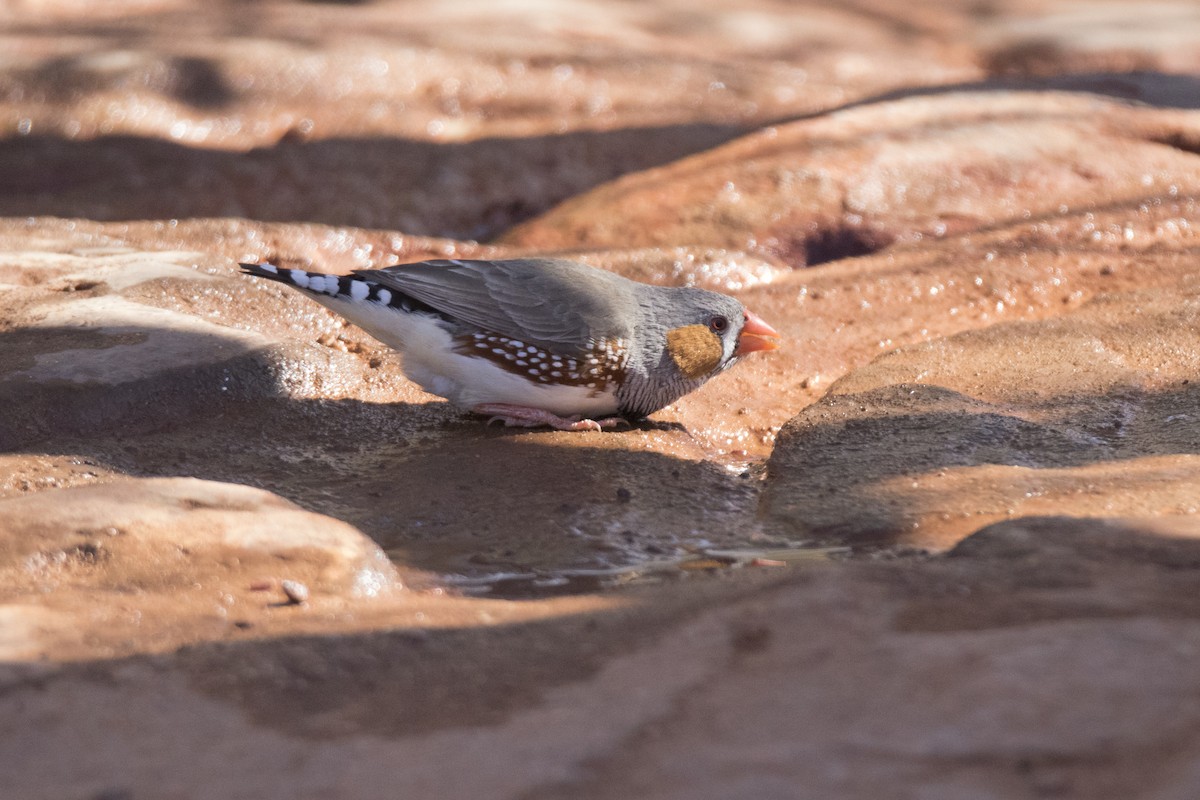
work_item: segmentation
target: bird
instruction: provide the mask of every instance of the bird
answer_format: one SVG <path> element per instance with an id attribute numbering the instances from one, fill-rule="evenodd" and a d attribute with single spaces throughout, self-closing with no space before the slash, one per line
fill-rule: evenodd
<path id="1" fill-rule="evenodd" d="M 696 288 L 658 286 L 637 282 L 611 272 L 562 258 L 523 258 L 500 260 L 438 259 L 336 275 L 259 263 L 241 263 L 243 273 L 282 283 L 306 294 L 400 353 L 403 373 L 428 392 L 449 400 L 453 405 L 511 427 L 547 427 L 567 431 L 598 431 L 642 419 L 694 390 L 750 352 L 776 350 L 781 334 L 731 296 Z"/>

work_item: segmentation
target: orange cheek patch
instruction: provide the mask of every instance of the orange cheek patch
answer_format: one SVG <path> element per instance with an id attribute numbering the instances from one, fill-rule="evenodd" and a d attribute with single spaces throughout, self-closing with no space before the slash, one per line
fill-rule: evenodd
<path id="1" fill-rule="evenodd" d="M 689 325 L 670 330 L 667 334 L 667 350 L 673 360 L 683 374 L 690 379 L 702 378 L 716 369 L 720 363 L 723 355 L 723 350 L 720 339 L 704 325 Z"/>

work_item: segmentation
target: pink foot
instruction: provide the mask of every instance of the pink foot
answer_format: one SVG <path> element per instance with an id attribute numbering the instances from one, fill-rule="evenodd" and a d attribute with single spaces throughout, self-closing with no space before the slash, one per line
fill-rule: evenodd
<path id="1" fill-rule="evenodd" d="M 477 405 L 471 409 L 473 413 L 489 416 L 488 424 L 499 421 L 507 427 L 532 427 L 548 426 L 557 430 L 572 431 L 599 431 L 626 423 L 625 419 L 618 417 L 609 417 L 598 420 L 561 417 L 545 410 L 508 404 L 493 403 Z"/>

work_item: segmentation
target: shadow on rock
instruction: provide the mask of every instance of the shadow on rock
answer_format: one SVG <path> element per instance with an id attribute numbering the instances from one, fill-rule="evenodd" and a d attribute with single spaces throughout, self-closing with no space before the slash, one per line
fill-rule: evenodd
<path id="1" fill-rule="evenodd" d="M 0 449 L 9 450 L 66 436 L 89 437 L 128 436 L 183 424 L 193 416 L 210 414 L 231 400 L 275 396 L 280 392 L 287 361 L 280 351 L 269 354 L 231 328 L 226 336 L 216 325 L 213 333 L 134 325 L 115 325 L 95 328 L 79 327 L 24 328 L 0 333 L 0 401 L 7 410 L 0 419 Z"/>
<path id="2" fill-rule="evenodd" d="M 174 99 L 201 110 L 215 110 L 226 106 L 234 100 L 236 95 L 219 65 L 212 60 L 193 56 L 176 56 L 163 59 L 162 64 L 148 65 L 139 73 L 126 75 L 126 83 Z M 77 54 L 55 57 L 42 62 L 35 67 L 16 70 L 14 77 L 51 102 L 60 102 L 111 88 L 113 81 L 112 76 L 101 70 L 97 70 L 92 57 Z"/>
<path id="3" fill-rule="evenodd" d="M 142 435 L 111 431 L 86 438 L 60 436 L 49 446 L 64 453 L 81 454 L 129 474 L 148 476 L 184 475 L 263 487 L 303 507 L 353 524 L 385 548 L 402 568 L 473 576 L 623 566 L 672 555 L 692 546 L 734 546 L 754 536 L 758 481 L 696 458 L 684 432 L 636 429 L 598 434 L 519 432 L 489 426 L 438 401 L 422 405 L 370 403 L 357 400 L 299 400 L 278 398 L 250 403 L 227 403 L 222 409 Z M 662 438 L 667 453 L 642 450 L 646 436 Z"/>
<path id="4" fill-rule="evenodd" d="M 597 184 L 626 173 L 647 169 L 717 145 L 748 131 L 745 127 L 700 123 L 507 139 L 491 138 L 448 144 L 400 139 L 331 139 L 309 142 L 286 137 L 273 146 L 240 153 L 200 149 L 151 138 L 118 136 L 82 141 L 32 135 L 0 143 L 0 216 L 44 215 L 109 220 L 205 217 L 243 217 L 265 221 L 304 221 L 402 230 L 407 234 L 480 239 L 495 234 Z M 191 91 L 203 100 L 212 94 L 199 80 Z"/>
<path id="5" fill-rule="evenodd" d="M 0 400 L 9 410 L 0 421 L 0 448 L 86 458 L 103 469 L 136 476 L 188 476 L 263 487 L 310 510 L 354 524 L 411 569 L 477 575 L 628 565 L 679 554 L 686 546 L 733 546 L 753 535 L 758 482 L 709 462 L 682 427 L 656 422 L 605 434 L 512 431 L 488 426 L 442 402 L 388 402 L 392 397 L 425 397 L 411 388 L 388 390 L 388 380 L 401 380 L 391 364 L 373 368 L 371 360 L 331 348 L 271 339 L 242 329 L 212 324 L 195 317 L 103 295 L 74 302 L 71 308 L 90 316 L 95 326 L 26 328 L 0 333 Z M 368 385 L 379 400 L 302 398 L 365 390 Z M 142 317 L 161 324 L 131 324 Z"/>
<path id="6" fill-rule="evenodd" d="M 983 80 L 898 89 L 851 102 L 834 109 L 788 118 L 780 122 L 815 118 L 839 111 L 890 102 L 912 97 L 924 97 L 981 92 L 1033 92 L 1038 91 L 1079 92 L 1129 100 L 1163 108 L 1200 109 L 1200 79 L 1193 75 L 1174 74 L 1150 69 L 1125 71 L 1082 71 L 1048 75 L 1026 74 L 998 74 Z"/>
<path id="7" fill-rule="evenodd" d="M 586 679 L 613 656 L 645 644 L 674 616 L 684 610 L 680 601 L 658 594 L 657 608 L 645 604 L 505 625 L 483 625 L 458 628 L 404 628 L 349 635 L 302 636 L 256 641 L 213 643 L 186 649 L 171 657 L 195 687 L 224 702 L 233 701 L 257 722 L 295 735 L 323 737 L 349 731 L 389 736 L 406 736 L 466 726 L 499 725 L 519 710 L 535 707 L 558 686 Z"/>
<path id="8" fill-rule="evenodd" d="M 769 476 L 762 507 L 770 525 L 782 533 L 863 545 L 909 545 L 944 548 L 990 523 L 1013 517 L 1047 514 L 1084 517 L 1149 516 L 1196 513 L 1200 478 L 1200 435 L 1194 423 L 1200 388 L 1187 385 L 1174 392 L 1152 393 L 1129 389 L 1097 397 L 1080 397 L 1040 409 L 992 404 L 937 386 L 899 384 L 855 394 L 832 394 L 805 410 L 782 429 L 768 467 Z"/>
<path id="9" fill-rule="evenodd" d="M 221 432 L 230 417 L 251 425 L 266 409 L 290 405 L 289 394 L 312 394 L 321 386 L 332 392 L 343 382 L 358 382 L 368 368 L 362 359 L 336 350 L 274 340 L 239 329 L 206 323 L 194 317 L 131 303 L 137 314 L 159 319 L 160 325 L 125 324 L 116 316 L 94 326 L 24 328 L 0 333 L 0 401 L 8 410 L 0 419 L 0 451 L 34 446 L 54 450 L 55 444 L 71 438 L 108 463 L 120 452 L 136 452 L 157 434 L 191 437 L 201 444 L 198 452 L 209 452 L 204 442 L 224 439 Z M 405 432 L 428 422 L 428 416 L 392 414 L 387 419 L 400 421 Z M 373 408 L 420 408 L 427 404 L 361 404 Z M 385 435 L 396 427 L 377 418 L 377 431 Z M 132 474 L 144 474 L 134 462 L 124 467 Z M 110 453 L 89 443 L 112 443 Z M 176 470 L 165 474 L 190 474 Z"/>
<path id="10" fill-rule="evenodd" d="M 847 784 L 843 776 L 870 771 L 894 783 L 899 762 L 927 771 L 944 787 L 947 771 L 982 797 L 990 785 L 1013 786 L 1013 776 L 1048 776 L 1062 787 L 1064 768 L 1086 797 L 1124 797 L 1124 759 L 1098 758 L 1096 752 L 1141 754 L 1167 744 L 1168 760 L 1186 749 L 1197 718 L 1194 656 L 1200 607 L 1192 571 L 1164 561 L 1130 569 L 1115 531 L 1109 568 L 1074 574 L 1076 585 L 1036 583 L 1075 563 L 1076 552 L 1050 548 L 1043 560 L 1004 557 L 1000 529 L 991 531 L 998 552 L 914 562 L 857 563 L 748 590 L 645 594 L 636 605 L 506 624 L 466 623 L 462 628 L 410 628 L 411 609 L 395 609 L 387 631 L 234 640 L 190 646 L 168 655 L 62 665 L 20 665 L 0 670 L 0 724 L 9 725 L 22 777 L 69 776 L 93 798 L 105 787 L 157 788 L 167 767 L 263 787 L 259 795 L 300 794 L 324 784 L 365 797 L 483 797 L 521 781 L 540 797 L 592 797 L 591 786 L 617 787 L 604 797 L 643 797 L 647 775 L 680 764 L 670 780 L 688 782 L 686 797 L 771 796 L 772 787 L 806 785 L 838 766 L 822 797 L 881 797 L 880 782 Z M 692 763 L 733 739 L 743 748 L 713 775 Z M 103 732 L 63 766 L 59 753 L 92 729 Z M 1087 779 L 1119 786 L 1117 793 L 1092 791 Z M 829 747 L 847 741 L 868 742 L 869 748 Z M 766 758 L 769 786 L 758 789 Z"/>
<path id="11" fill-rule="evenodd" d="M 25 683 L 61 686 L 102 680 L 105 684 L 141 687 L 167 679 L 170 685 L 163 688 L 177 700 L 187 700 L 174 693 L 184 687 L 250 718 L 256 724 L 303 740 L 352 735 L 404 737 L 463 728 L 498 726 L 545 703 L 563 704 L 553 696 L 567 686 L 591 678 L 607 663 L 647 645 L 698 610 L 745 595 L 749 588 L 708 584 L 689 594 L 653 591 L 625 595 L 631 602 L 548 613 L 504 622 L 500 604 L 442 598 L 440 604 L 460 603 L 462 625 L 437 628 L 413 619 L 414 611 L 394 608 L 378 630 L 281 636 L 255 626 L 231 630 L 226 641 L 210 641 L 181 648 L 169 654 L 58 664 L 49 675 L 34 667 L 26 680 L 22 664 L 0 668 L 0 684 L 7 693 Z M 728 641 L 719 635 L 711 646 L 723 653 Z M 621 696 L 607 702 L 637 703 L 618 687 Z M 596 710 L 579 709 L 580 724 Z M 658 678 L 669 685 L 670 675 Z"/>
<path id="12" fill-rule="evenodd" d="M 911 598 L 894 622 L 899 630 L 910 632 L 978 631 L 1077 620 L 1106 620 L 1142 617 L 1148 605 L 1157 607 L 1157 615 L 1187 619 L 1200 618 L 1200 601 L 1190 589 L 1200 565 L 1200 520 L 1184 517 L 1157 519 L 1102 519 L 1058 516 L 1029 516 L 988 525 L 959 542 L 940 563 L 950 574 L 959 573 L 964 587 L 970 584 L 970 601 L 948 603 L 944 587 L 911 585 Z"/>

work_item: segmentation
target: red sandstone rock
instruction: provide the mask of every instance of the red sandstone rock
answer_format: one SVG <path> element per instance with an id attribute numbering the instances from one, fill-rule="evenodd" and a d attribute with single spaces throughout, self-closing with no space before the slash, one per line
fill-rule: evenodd
<path id="1" fill-rule="evenodd" d="M 897 244 L 911 244 L 1028 219 L 1044 220 L 1085 209 L 1102 209 L 1150 198 L 1173 197 L 1200 182 L 1200 160 L 1191 151 L 1166 146 L 1186 134 L 1189 115 L 1133 107 L 1092 97 L 1054 93 L 993 92 L 948 94 L 872 104 L 768 128 L 710 151 L 606 184 L 508 232 L 502 239 L 505 244 L 540 248 L 687 245 L 743 250 L 796 268 L 866 254 Z"/>
<path id="2" fill-rule="evenodd" d="M 765 510 L 770 518 L 796 535 L 858 542 L 883 541 L 942 548 L 996 520 L 1041 515 L 1068 517 L 1188 517 L 1200 513 L 1200 437 L 1194 424 L 1200 368 L 1200 295 L 1192 263 L 1157 261 L 1151 288 L 1102 294 L 1078 308 L 1045 321 L 1004 323 L 894 350 L 837 381 L 822 400 L 809 407 L 784 427 L 773 451 Z M 1128 259 L 1112 258 L 1112 270 L 1138 270 Z"/>
<path id="3" fill-rule="evenodd" d="M 1195 10 L 1190 3 L 947 2 L 529 3 L 254 3 L 40 0 L 18 4 L 0 24 L 0 277 L 0 699 L 0 784 L 11 797 L 651 797 L 890 796 L 1112 798 L 1200 795 L 1196 761 L 1195 439 L 1197 160 Z M 407 384 L 384 349 L 300 296 L 236 276 L 233 261 L 264 258 L 338 271 L 438 256 L 506 256 L 532 252 L 570 255 L 641 279 L 730 290 L 786 334 L 784 349 L 747 362 L 658 416 L 656 426 L 598 437 L 486 430 Z M 790 560 L 788 569 L 723 568 L 812 536 L 897 545 L 862 556 Z M 369 601 L 353 596 L 355 565 L 376 563 L 383 545 L 410 590 Z M 303 606 L 253 587 L 311 586 Z M 897 558 L 912 546 L 951 549 L 949 557 Z"/>

